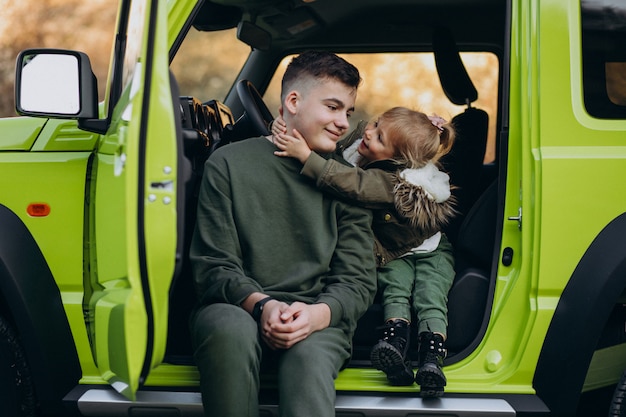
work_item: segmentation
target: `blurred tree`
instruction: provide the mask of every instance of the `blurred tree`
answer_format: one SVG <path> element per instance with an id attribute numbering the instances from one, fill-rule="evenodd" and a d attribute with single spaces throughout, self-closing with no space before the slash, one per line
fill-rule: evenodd
<path id="1" fill-rule="evenodd" d="M 214 99 L 223 100 L 234 82 L 250 51 L 250 47 L 236 39 L 236 28 L 219 32 L 201 32 L 191 29 L 171 64 L 171 68 L 177 79 L 182 94 L 196 97 L 203 101 Z M 209 59 L 206 57 L 219 57 Z"/>
<path id="2" fill-rule="evenodd" d="M 24 49 L 41 47 L 79 50 L 88 54 L 99 84 L 99 97 L 103 98 L 113 38 L 117 8 L 110 0 L 91 0 L 86 2 L 79 0 L 22 0 L 18 2 L 10 0 L 0 0 L 0 75 L 0 117 L 15 116 L 14 103 L 14 86 L 15 60 L 19 52 Z"/>

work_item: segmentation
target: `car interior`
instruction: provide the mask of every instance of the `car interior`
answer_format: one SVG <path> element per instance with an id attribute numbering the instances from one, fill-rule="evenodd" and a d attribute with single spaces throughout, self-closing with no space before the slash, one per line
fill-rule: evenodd
<path id="1" fill-rule="evenodd" d="M 450 176 L 459 214 L 445 231 L 455 249 L 456 277 L 449 294 L 448 356 L 445 363 L 450 365 L 468 355 L 479 343 L 486 328 L 495 284 L 495 268 L 498 262 L 502 196 L 498 180 L 506 174 L 501 163 L 506 150 L 506 135 L 497 133 L 495 161 L 484 163 L 490 115 L 474 104 L 478 95 L 474 80 L 469 75 L 460 56 L 462 51 L 488 51 L 496 54 L 503 65 L 507 41 L 505 28 L 509 13 L 505 1 L 495 0 L 364 0 L 357 2 L 321 0 L 268 0 L 261 2 L 242 0 L 221 0 L 201 4 L 190 31 L 208 32 L 237 27 L 237 37 L 250 46 L 250 54 L 237 77 L 237 82 L 225 98 L 182 96 L 173 73 L 171 85 L 175 108 L 180 108 L 179 145 L 179 213 L 184 213 L 180 220 L 178 263 L 170 294 L 170 322 L 165 362 L 192 364 L 191 345 L 187 325 L 194 298 L 188 251 L 195 220 L 197 193 L 204 162 L 213 150 L 232 142 L 269 133 L 268 124 L 274 119 L 262 96 L 282 57 L 309 49 L 326 49 L 337 53 L 400 52 L 427 51 L 434 53 L 437 74 L 445 95 L 450 102 L 465 108 L 452 119 L 458 135 L 452 151 L 441 163 Z M 368 353 L 377 341 L 377 328 L 383 322 L 382 307 L 378 298 L 360 320 L 355 334 L 353 356 L 350 366 L 371 366 Z M 500 93 L 496 119 L 497 132 L 505 131 L 506 122 Z M 171 51 L 171 60 L 185 39 L 182 34 Z M 500 68 L 500 92 L 505 81 L 506 69 Z M 418 359 L 415 350 L 411 358 Z"/>

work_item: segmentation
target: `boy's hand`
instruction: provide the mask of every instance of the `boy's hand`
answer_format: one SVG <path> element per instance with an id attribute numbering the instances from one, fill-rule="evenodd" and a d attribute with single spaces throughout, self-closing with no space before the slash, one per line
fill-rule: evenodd
<path id="1" fill-rule="evenodd" d="M 273 139 L 274 143 L 280 150 L 274 152 L 275 155 L 283 157 L 290 157 L 298 159 L 302 163 L 304 164 L 311 154 L 311 150 L 305 140 L 299 132 L 294 129 L 293 132 L 293 136 L 281 133 L 277 135 L 274 135 Z"/>
<path id="2" fill-rule="evenodd" d="M 284 303 L 274 306 L 266 322 L 264 322 L 261 328 L 262 336 L 266 343 L 273 349 L 288 349 L 314 332 L 321 330 L 329 326 L 331 314 L 328 305 L 323 303 L 315 304 L 307 304 L 300 302 L 295 302 L 289 306 Z"/>

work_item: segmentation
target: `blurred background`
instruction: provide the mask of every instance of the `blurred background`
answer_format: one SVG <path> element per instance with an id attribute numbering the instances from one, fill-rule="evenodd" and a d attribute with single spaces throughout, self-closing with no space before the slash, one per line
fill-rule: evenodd
<path id="1" fill-rule="evenodd" d="M 23 49 L 44 47 L 79 50 L 88 54 L 98 82 L 100 100 L 104 97 L 117 11 L 117 3 L 110 0 L 0 0 L 0 117 L 16 117 L 14 106 L 14 73 L 17 54 Z M 359 68 L 363 79 L 358 98 L 354 120 L 371 117 L 394 105 L 402 105 L 426 112 L 439 114 L 448 119 L 464 110 L 463 106 L 455 106 L 447 100 L 439 83 L 432 54 L 428 53 L 401 54 L 351 55 L 344 57 Z M 235 39 L 236 30 L 207 34 L 192 29 L 172 64 L 182 95 L 194 96 L 203 101 L 214 99 L 223 100 L 251 48 Z M 485 163 L 493 160 L 498 83 L 498 64 L 496 55 L 488 53 L 473 54 L 463 53 L 462 58 L 479 92 L 479 99 L 473 104 L 489 112 L 491 125 Z M 289 58 L 281 64 L 264 98 L 273 113 L 278 114 L 280 79 Z M 207 60 L 207 56 L 223 58 Z"/>
<path id="2" fill-rule="evenodd" d="M 81 50 L 88 54 L 99 82 L 100 98 L 103 95 L 115 25 L 117 3 L 110 0 L 23 0 L 19 1 L 7 0 L 0 0 L 0 117 L 15 116 L 14 101 L 14 78 L 16 58 L 21 49 L 43 47 Z"/>

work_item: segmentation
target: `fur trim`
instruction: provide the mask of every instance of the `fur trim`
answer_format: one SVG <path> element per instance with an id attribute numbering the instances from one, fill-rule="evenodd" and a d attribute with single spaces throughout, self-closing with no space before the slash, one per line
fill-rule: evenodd
<path id="1" fill-rule="evenodd" d="M 432 162 L 428 162 L 424 167 L 416 169 L 405 169 L 400 172 L 400 177 L 411 184 L 422 188 L 430 199 L 434 200 L 438 203 L 442 203 L 449 198 L 451 194 L 450 189 L 449 177 L 447 173 L 441 172 Z"/>
<path id="2" fill-rule="evenodd" d="M 411 225 L 423 231 L 428 235 L 440 231 L 443 226 L 447 225 L 450 221 L 457 213 L 454 207 L 456 203 L 455 198 L 451 196 L 440 203 L 421 186 L 413 184 L 404 179 L 401 175 L 398 175 L 398 181 L 394 188 L 394 198 L 396 210 L 402 217 L 406 218 Z"/>

